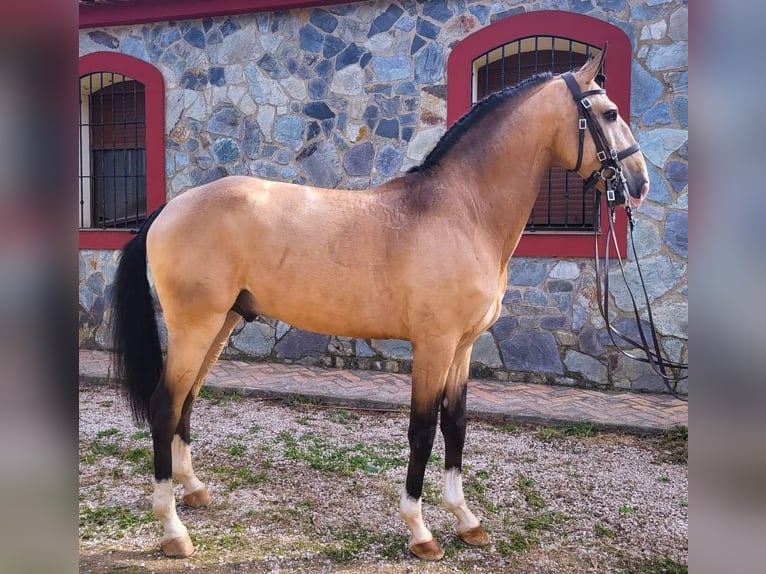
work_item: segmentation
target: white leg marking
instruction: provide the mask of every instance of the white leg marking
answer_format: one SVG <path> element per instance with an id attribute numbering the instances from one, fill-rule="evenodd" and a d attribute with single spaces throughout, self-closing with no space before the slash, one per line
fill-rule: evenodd
<path id="1" fill-rule="evenodd" d="M 456 528 L 457 532 L 464 532 L 481 524 L 468 508 L 465 502 L 462 485 L 462 477 L 460 472 L 457 468 L 453 468 L 445 472 L 445 477 L 443 497 L 443 503 L 446 509 L 453 513 L 457 518 L 458 522 Z"/>
<path id="2" fill-rule="evenodd" d="M 172 477 L 182 483 L 184 490 L 184 495 L 190 494 L 204 488 L 204 484 L 195 476 L 192 466 L 190 446 L 183 441 L 180 436 L 175 434 L 171 445 L 172 463 Z"/>
<path id="3" fill-rule="evenodd" d="M 172 479 L 155 481 L 155 488 L 153 496 L 153 510 L 157 519 L 162 523 L 164 534 L 162 542 L 181 537 L 188 537 L 188 531 L 177 516 Z"/>
<path id="4" fill-rule="evenodd" d="M 400 515 L 407 525 L 411 532 L 410 545 L 419 544 L 433 540 L 433 536 L 423 522 L 422 515 L 421 499 L 416 500 L 407 494 L 405 489 L 402 493 L 400 501 Z"/>

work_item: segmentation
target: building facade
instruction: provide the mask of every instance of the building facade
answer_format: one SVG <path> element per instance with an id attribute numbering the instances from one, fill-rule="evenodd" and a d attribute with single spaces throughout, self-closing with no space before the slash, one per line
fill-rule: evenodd
<path id="1" fill-rule="evenodd" d="M 189 10 L 182 2 L 157 2 L 81 3 L 80 54 L 80 346 L 107 349 L 110 292 L 121 245 L 153 208 L 193 187 L 232 173 L 355 191 L 379 185 L 419 163 L 447 129 L 478 98 L 535 71 L 568 69 L 609 43 L 606 71 L 608 91 L 640 141 L 651 176 L 651 193 L 638 212 L 634 236 L 663 349 L 671 360 L 688 360 L 688 166 L 688 13 L 686 0 L 375 0 L 350 2 L 277 0 L 266 2 L 225 0 Z M 550 175 L 524 237 L 511 263 L 504 310 L 498 322 L 478 339 L 472 355 L 472 376 L 637 390 L 662 390 L 662 383 L 649 367 L 621 356 L 609 337 L 596 305 L 592 228 L 589 198 L 577 196 L 577 185 L 562 172 Z M 411 347 L 407 341 L 354 339 L 307 332 L 264 317 L 236 328 L 222 357 L 407 372 L 411 367 Z M 629 296 L 615 268 L 610 271 L 610 321 L 628 335 L 635 335 Z M 635 255 L 628 253 L 628 278 L 635 280 Z M 625 251 L 627 233 L 624 218 L 620 222 L 621 246 Z"/>

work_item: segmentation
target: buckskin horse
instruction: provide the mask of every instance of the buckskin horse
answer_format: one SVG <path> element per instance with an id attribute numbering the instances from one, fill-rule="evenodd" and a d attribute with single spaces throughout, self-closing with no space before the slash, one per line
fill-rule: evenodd
<path id="1" fill-rule="evenodd" d="M 254 177 L 230 176 L 187 191 L 153 213 L 123 251 L 114 284 L 113 334 L 116 371 L 137 420 L 150 422 L 154 451 L 153 511 L 164 528 L 161 548 L 167 556 L 184 557 L 194 552 L 190 536 L 177 516 L 172 479 L 183 484 L 183 501 L 192 507 L 208 504 L 212 498 L 192 469 L 190 449 L 190 412 L 203 381 L 237 323 L 264 315 L 310 331 L 361 338 L 410 340 L 413 348 L 412 389 L 408 436 L 410 452 L 405 484 L 400 501 L 400 514 L 411 533 L 409 549 L 426 561 L 440 559 L 444 552 L 423 521 L 421 507 L 424 474 L 439 419 L 445 445 L 444 506 L 456 516 L 456 532 L 468 545 L 488 545 L 489 536 L 465 502 L 461 478 L 469 363 L 473 342 L 498 319 L 507 282 L 508 264 L 526 224 L 543 176 L 552 165 L 569 168 L 611 195 L 617 204 L 637 207 L 649 191 L 647 168 L 634 136 L 598 82 L 605 52 L 578 70 L 560 75 L 540 74 L 484 99 L 447 131 L 420 166 L 376 188 L 353 192 L 262 180 Z M 163 359 L 146 265 L 151 274 L 167 328 L 167 356 Z"/>

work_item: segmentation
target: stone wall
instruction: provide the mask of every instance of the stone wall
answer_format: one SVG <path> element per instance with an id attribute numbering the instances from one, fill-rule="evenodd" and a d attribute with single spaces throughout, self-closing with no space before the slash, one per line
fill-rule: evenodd
<path id="1" fill-rule="evenodd" d="M 687 1 L 655 0 L 429 1 L 401 0 L 363 3 L 281 12 L 80 31 L 80 53 L 114 50 L 151 62 L 163 73 L 166 86 L 166 172 L 168 197 L 231 173 L 354 190 L 375 186 L 418 164 L 444 132 L 446 119 L 446 62 L 453 44 L 490 23 L 523 11 L 560 8 L 605 19 L 624 30 L 633 44 L 631 123 L 649 163 L 652 193 L 637 214 L 636 242 L 664 347 L 672 359 L 687 358 L 688 158 Z M 660 390 L 660 380 L 640 364 L 622 358 L 607 337 L 595 305 L 593 264 L 587 260 L 520 258 L 512 261 L 503 317 L 475 344 L 473 375 L 644 390 Z M 408 371 L 412 364 L 409 342 L 356 340 L 308 333 L 276 321 L 264 320 L 237 327 L 224 356 L 338 366 Z M 80 345 L 108 348 L 109 292 L 117 258 L 113 252 L 83 250 L 80 254 Z M 613 322 L 631 332 L 627 295 L 614 278 Z M 635 276 L 635 266 L 628 264 L 628 275 Z"/>

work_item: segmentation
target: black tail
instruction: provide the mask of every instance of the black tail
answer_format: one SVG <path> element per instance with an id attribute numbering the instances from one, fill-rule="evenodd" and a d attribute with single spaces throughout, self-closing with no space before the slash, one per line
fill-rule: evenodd
<path id="1" fill-rule="evenodd" d="M 147 277 L 146 238 L 149 227 L 164 207 L 163 205 L 151 214 L 137 234 L 123 249 L 113 286 L 112 330 L 115 376 L 131 408 L 135 421 L 140 422 L 149 420 L 149 408 L 150 400 L 162 373 L 163 359 L 151 291 Z"/>

